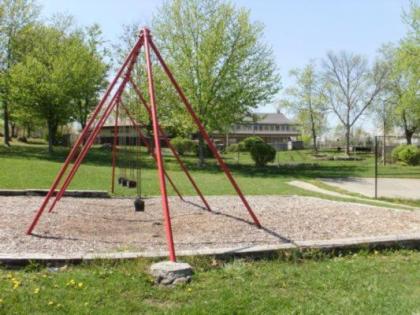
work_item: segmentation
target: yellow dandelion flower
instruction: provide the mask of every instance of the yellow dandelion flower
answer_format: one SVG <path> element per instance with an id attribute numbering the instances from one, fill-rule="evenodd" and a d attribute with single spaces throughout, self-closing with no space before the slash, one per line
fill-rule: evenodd
<path id="1" fill-rule="evenodd" d="M 85 302 L 84 305 L 87 306 L 88 306 L 88 302 Z"/>
<path id="2" fill-rule="evenodd" d="M 0 299 L 0 305 L 3 304 L 3 299 Z"/>
<path id="3" fill-rule="evenodd" d="M 192 289 L 190 288 L 187 289 L 188 292 L 192 292 Z"/>
<path id="4" fill-rule="evenodd" d="M 13 289 L 17 289 L 20 285 L 20 283 L 21 282 L 17 281 L 13 283 Z"/>
<path id="5" fill-rule="evenodd" d="M 49 306 L 50 304 L 50 306 L 54 304 L 54 302 L 53 301 L 49 301 L 48 304 Z"/>
<path id="6" fill-rule="evenodd" d="M 78 285 L 79 288 L 82 288 L 83 287 L 83 283 L 81 282 L 79 282 Z"/>
<path id="7" fill-rule="evenodd" d="M 40 288 L 35 288 L 33 292 L 35 293 L 33 294 L 38 294 L 40 290 Z"/>

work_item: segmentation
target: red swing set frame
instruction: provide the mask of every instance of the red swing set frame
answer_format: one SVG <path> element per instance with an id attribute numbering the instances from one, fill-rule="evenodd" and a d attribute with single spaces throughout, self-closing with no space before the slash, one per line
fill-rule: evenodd
<path id="1" fill-rule="evenodd" d="M 74 144 L 62 167 L 34 217 L 32 222 L 27 230 L 28 235 L 33 232 L 48 204 L 52 201 L 49 212 L 53 210 L 57 202 L 61 199 L 104 124 L 115 108 L 116 117 L 112 155 L 112 191 L 114 191 L 117 136 L 119 110 L 124 109 L 139 137 L 146 146 L 156 162 L 157 166 L 166 236 L 170 261 L 176 261 L 166 184 L 166 178 L 182 200 L 183 197 L 165 170 L 162 157 L 160 139 L 162 138 L 170 149 L 207 209 L 211 211 L 210 206 L 164 131 L 159 124 L 158 119 L 151 56 L 152 51 L 172 84 L 218 163 L 239 196 L 256 226 L 260 228 L 260 223 L 228 168 L 182 90 L 153 42 L 148 28 L 143 28 L 140 32 L 137 41 L 106 90 L 101 100 L 93 111 L 85 127 Z M 134 120 L 128 109 L 121 101 L 122 94 L 128 82 L 132 85 L 141 103 L 145 107 L 153 126 L 153 137 L 155 152 L 152 152 L 151 146 L 141 132 L 142 125 Z M 142 47 L 144 47 L 147 73 L 149 104 L 143 96 L 139 88 L 131 78 L 131 73 L 140 53 Z"/>

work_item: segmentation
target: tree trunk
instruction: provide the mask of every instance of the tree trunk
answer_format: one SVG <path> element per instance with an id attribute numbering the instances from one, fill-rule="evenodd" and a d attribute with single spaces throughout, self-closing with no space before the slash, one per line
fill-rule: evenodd
<path id="1" fill-rule="evenodd" d="M 407 144 L 410 145 L 412 144 L 412 137 L 415 131 L 415 127 L 414 129 L 410 129 L 407 120 L 406 113 L 404 110 L 402 113 L 402 118 L 405 135 Z"/>
<path id="2" fill-rule="evenodd" d="M 6 146 L 10 146 L 10 142 L 9 127 L 9 120 L 8 105 L 6 99 L 4 102 L 4 143 Z"/>
<path id="3" fill-rule="evenodd" d="M 412 143 L 412 137 L 414 133 L 414 132 L 408 129 L 405 129 L 405 134 L 407 145 L 411 145 Z"/>
<path id="4" fill-rule="evenodd" d="M 346 144 L 345 151 L 346 155 L 350 155 L 350 127 L 348 126 L 346 126 L 346 131 L 345 138 Z"/>
<path id="5" fill-rule="evenodd" d="M 317 137 L 315 128 L 313 125 L 312 129 L 312 133 L 313 145 L 313 150 L 316 155 L 318 152 L 317 141 Z"/>
<path id="6" fill-rule="evenodd" d="M 49 120 L 47 123 L 48 127 L 48 150 L 49 154 L 52 154 L 53 152 L 53 147 L 55 140 L 57 128 L 55 123 L 54 122 Z"/>
<path id="7" fill-rule="evenodd" d="M 198 166 L 200 167 L 204 167 L 205 161 L 205 143 L 203 138 L 200 132 L 198 135 L 198 141 L 199 139 L 198 146 L 198 159 L 199 157 Z"/>
<path id="8" fill-rule="evenodd" d="M 17 136 L 17 131 L 16 124 L 12 122 L 10 125 L 11 127 L 11 137 L 14 138 L 12 137 L 16 138 Z"/>

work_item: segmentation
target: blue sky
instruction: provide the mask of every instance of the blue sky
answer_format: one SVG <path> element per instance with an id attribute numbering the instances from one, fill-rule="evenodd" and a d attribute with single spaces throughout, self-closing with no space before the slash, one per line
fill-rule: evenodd
<path id="1" fill-rule="evenodd" d="M 378 48 L 384 43 L 398 41 L 405 34 L 405 27 L 401 20 L 402 9 L 409 7 L 409 0 L 232 0 L 238 6 L 250 8 L 252 19 L 265 23 L 265 41 L 271 45 L 282 76 L 283 87 L 291 83 L 287 73 L 290 69 L 303 66 L 311 59 L 321 59 L 328 50 L 347 50 L 365 55 L 372 60 Z M 48 16 L 54 13 L 63 12 L 73 15 L 79 25 L 88 25 L 97 22 L 102 26 L 106 40 L 115 42 L 122 31 L 121 25 L 136 22 L 142 25 L 147 24 L 153 14 L 162 2 L 161 0 L 57 0 L 40 0 L 44 15 Z M 274 110 L 273 104 L 260 110 Z"/>

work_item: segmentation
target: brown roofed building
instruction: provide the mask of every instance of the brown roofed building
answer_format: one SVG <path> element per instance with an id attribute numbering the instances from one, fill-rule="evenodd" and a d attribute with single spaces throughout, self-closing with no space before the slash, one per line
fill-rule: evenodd
<path id="1" fill-rule="evenodd" d="M 279 150 L 293 149 L 302 148 L 301 134 L 298 128 L 298 124 L 290 120 L 283 113 L 258 113 L 254 115 L 254 119 L 247 117 L 243 122 L 235 124 L 227 134 L 215 133 L 212 136 L 219 145 L 225 146 L 242 141 L 244 139 L 251 136 L 259 136 L 267 143 Z"/>

